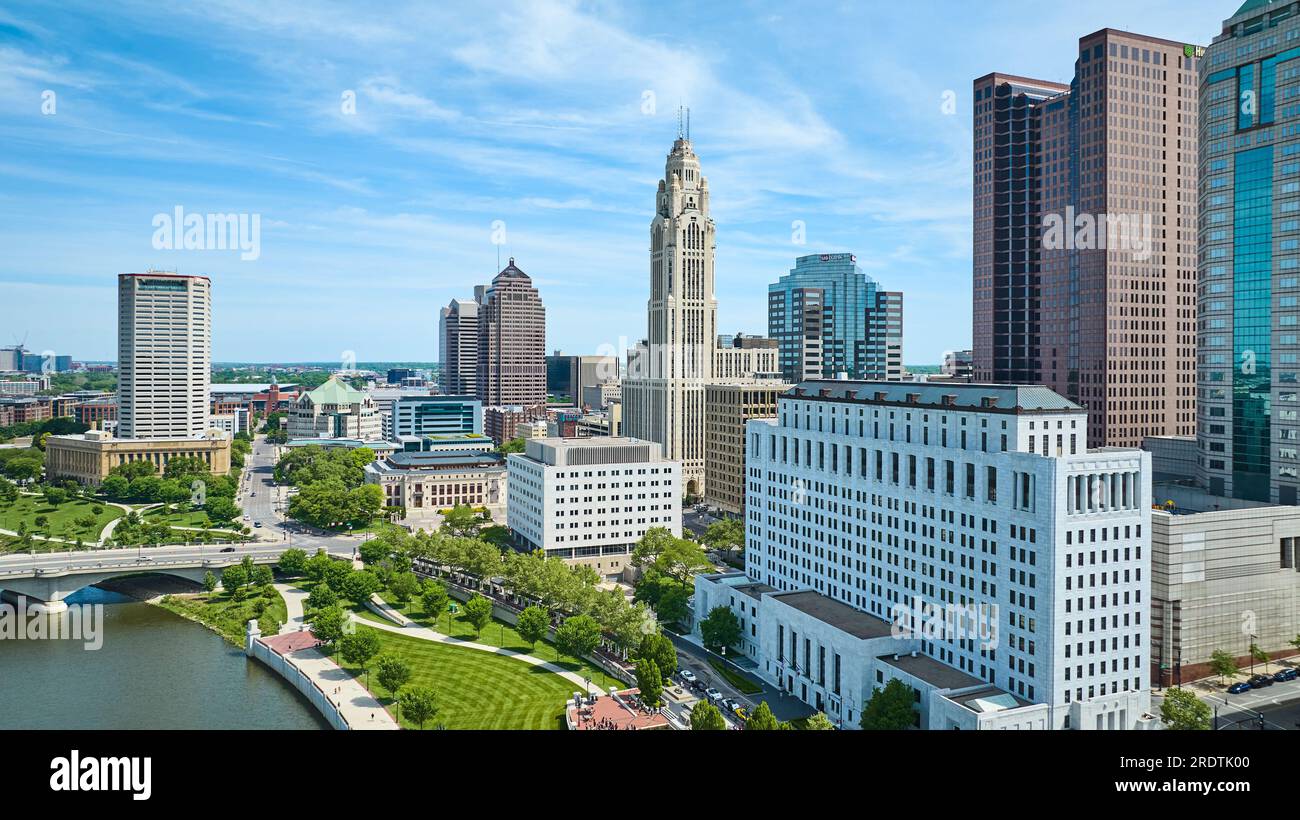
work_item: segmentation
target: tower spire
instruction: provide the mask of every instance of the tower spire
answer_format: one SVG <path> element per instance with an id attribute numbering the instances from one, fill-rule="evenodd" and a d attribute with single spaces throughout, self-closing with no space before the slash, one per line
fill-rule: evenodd
<path id="1" fill-rule="evenodd" d="M 684 139 L 689 140 L 690 120 L 690 112 L 689 107 L 680 104 L 677 114 L 678 124 L 677 139 Z"/>

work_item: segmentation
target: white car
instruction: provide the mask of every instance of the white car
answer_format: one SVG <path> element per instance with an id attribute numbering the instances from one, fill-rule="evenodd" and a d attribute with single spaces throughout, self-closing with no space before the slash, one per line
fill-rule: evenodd
<path id="1" fill-rule="evenodd" d="M 683 669 L 680 674 L 681 679 L 689 684 L 694 684 L 697 680 L 697 676 L 689 670 Z"/>
<path id="2" fill-rule="evenodd" d="M 705 693 L 707 698 L 712 702 L 716 703 L 722 700 L 723 696 L 721 692 L 715 688 L 708 688 Z"/>

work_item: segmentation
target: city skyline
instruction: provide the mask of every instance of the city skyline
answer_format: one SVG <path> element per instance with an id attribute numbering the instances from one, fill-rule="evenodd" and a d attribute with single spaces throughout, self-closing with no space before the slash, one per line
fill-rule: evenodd
<path id="1" fill-rule="evenodd" d="M 803 47 L 832 33 L 825 15 L 781 16 L 760 5 L 744 38 L 734 42 L 723 20 L 693 12 L 692 38 L 682 41 L 660 21 L 681 17 L 643 6 L 618 11 L 561 5 L 512 6 L 493 19 L 448 9 L 434 21 L 412 6 L 364 25 L 328 8 L 300 20 L 274 7 L 224 5 L 200 36 L 189 13 L 128 4 L 111 18 L 87 7 L 54 10 L 23 6 L 0 14 L 0 118 L 14 152 L 0 168 L 7 261 L 0 264 L 0 280 L 17 297 L 0 308 L 7 338 L 93 360 L 111 359 L 112 322 L 101 313 L 116 274 L 153 267 L 211 276 L 215 284 L 213 358 L 218 361 L 328 361 L 347 349 L 360 360 L 437 360 L 437 311 L 513 256 L 533 275 L 550 311 L 546 349 L 585 352 L 633 345 L 645 335 L 644 222 L 661 160 L 676 130 L 678 104 L 690 105 L 695 149 L 709 159 L 718 231 L 718 331 L 764 333 L 767 287 L 807 253 L 855 252 L 868 275 L 908 294 L 907 360 L 922 365 L 970 345 L 970 80 L 1004 67 L 1003 53 L 1014 53 L 1016 71 L 1064 81 L 1072 67 L 1059 56 L 1086 32 L 1110 26 L 1204 45 L 1226 14 L 1220 3 L 1193 6 L 1156 3 L 1139 12 L 1115 2 L 1040 13 L 1005 32 L 995 22 L 1016 8 L 953 9 L 947 17 L 921 20 L 887 8 L 848 12 L 833 29 L 890 32 L 869 51 L 843 50 L 844 70 L 828 76 L 821 50 Z M 258 215 L 261 241 L 256 253 L 166 250 L 155 218 L 194 214 Z M 379 302 L 394 321 L 363 323 L 339 334 L 363 296 L 372 311 Z M 983 44 L 917 61 L 918 43 L 960 39 Z M 36 327 L 32 314 L 54 316 Z"/>

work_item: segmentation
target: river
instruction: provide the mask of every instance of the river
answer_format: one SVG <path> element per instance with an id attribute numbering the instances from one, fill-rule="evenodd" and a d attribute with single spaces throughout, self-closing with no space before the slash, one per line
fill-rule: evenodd
<path id="1" fill-rule="evenodd" d="M 316 710 L 284 680 L 206 628 L 167 611 L 115 593 L 89 586 L 68 599 L 69 603 L 104 603 L 103 646 L 88 652 L 80 640 L 0 640 L 0 729 L 328 729 Z"/>

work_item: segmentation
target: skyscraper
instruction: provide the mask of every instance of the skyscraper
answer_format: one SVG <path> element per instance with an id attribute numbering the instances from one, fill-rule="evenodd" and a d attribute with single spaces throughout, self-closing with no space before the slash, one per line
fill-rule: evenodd
<path id="1" fill-rule="evenodd" d="M 1041 176 L 1040 127 L 1043 101 L 1069 91 L 1068 86 L 995 72 L 974 81 L 973 324 L 975 378 L 982 382 L 1031 384 L 1039 383 L 1039 284 L 1038 273 L 1040 192 L 1038 182 Z"/>
<path id="2" fill-rule="evenodd" d="M 1190 435 L 1194 432 L 1196 147 L 1195 46 L 1105 28 L 1080 39 L 1072 84 L 1050 95 L 1054 85 L 992 75 L 976 80 L 976 238 L 975 362 L 977 378 L 1045 384 L 1089 409 L 1089 442 L 1095 446 L 1137 446 L 1149 435 Z"/>
<path id="3" fill-rule="evenodd" d="M 800 256 L 791 271 L 769 286 L 768 335 L 779 343 L 781 376 L 792 383 L 809 379 L 834 378 L 844 372 L 850 379 L 901 379 L 902 366 L 902 293 L 882 291 L 876 281 L 862 273 L 851 253 Z"/>
<path id="4" fill-rule="evenodd" d="M 532 406 L 545 404 L 547 396 L 545 354 L 545 309 L 530 279 L 511 259 L 484 292 L 478 308 L 478 327 L 476 392 L 483 406 L 513 405 Z"/>
<path id="5" fill-rule="evenodd" d="M 211 283 L 207 277 L 153 272 L 119 275 L 119 387 L 119 436 L 125 439 L 202 438 L 208 427 L 211 356 Z"/>
<path id="6" fill-rule="evenodd" d="M 1230 17 L 1205 53 L 1199 91 L 1201 164 L 1199 229 L 1200 257 L 1198 356 L 1198 479 L 1212 494 L 1291 505 L 1297 503 L 1300 439 L 1300 308 L 1300 110 L 1288 101 L 1300 90 L 1300 20 L 1294 5 L 1248 0 Z"/>
<path id="7" fill-rule="evenodd" d="M 715 226 L 709 214 L 709 188 L 688 138 L 680 133 L 666 159 L 664 176 L 658 186 L 655 215 L 650 229 L 651 291 L 648 306 L 648 340 L 630 355 L 623 390 L 626 435 L 662 443 L 667 460 L 681 461 L 685 492 L 694 495 L 703 492 L 705 436 L 705 385 L 713 377 L 716 353 Z"/>
<path id="8" fill-rule="evenodd" d="M 478 302 L 454 298 L 448 306 L 441 309 L 439 324 L 439 342 L 441 358 L 440 381 L 441 392 L 448 395 L 475 394 L 477 390 L 478 344 Z"/>

